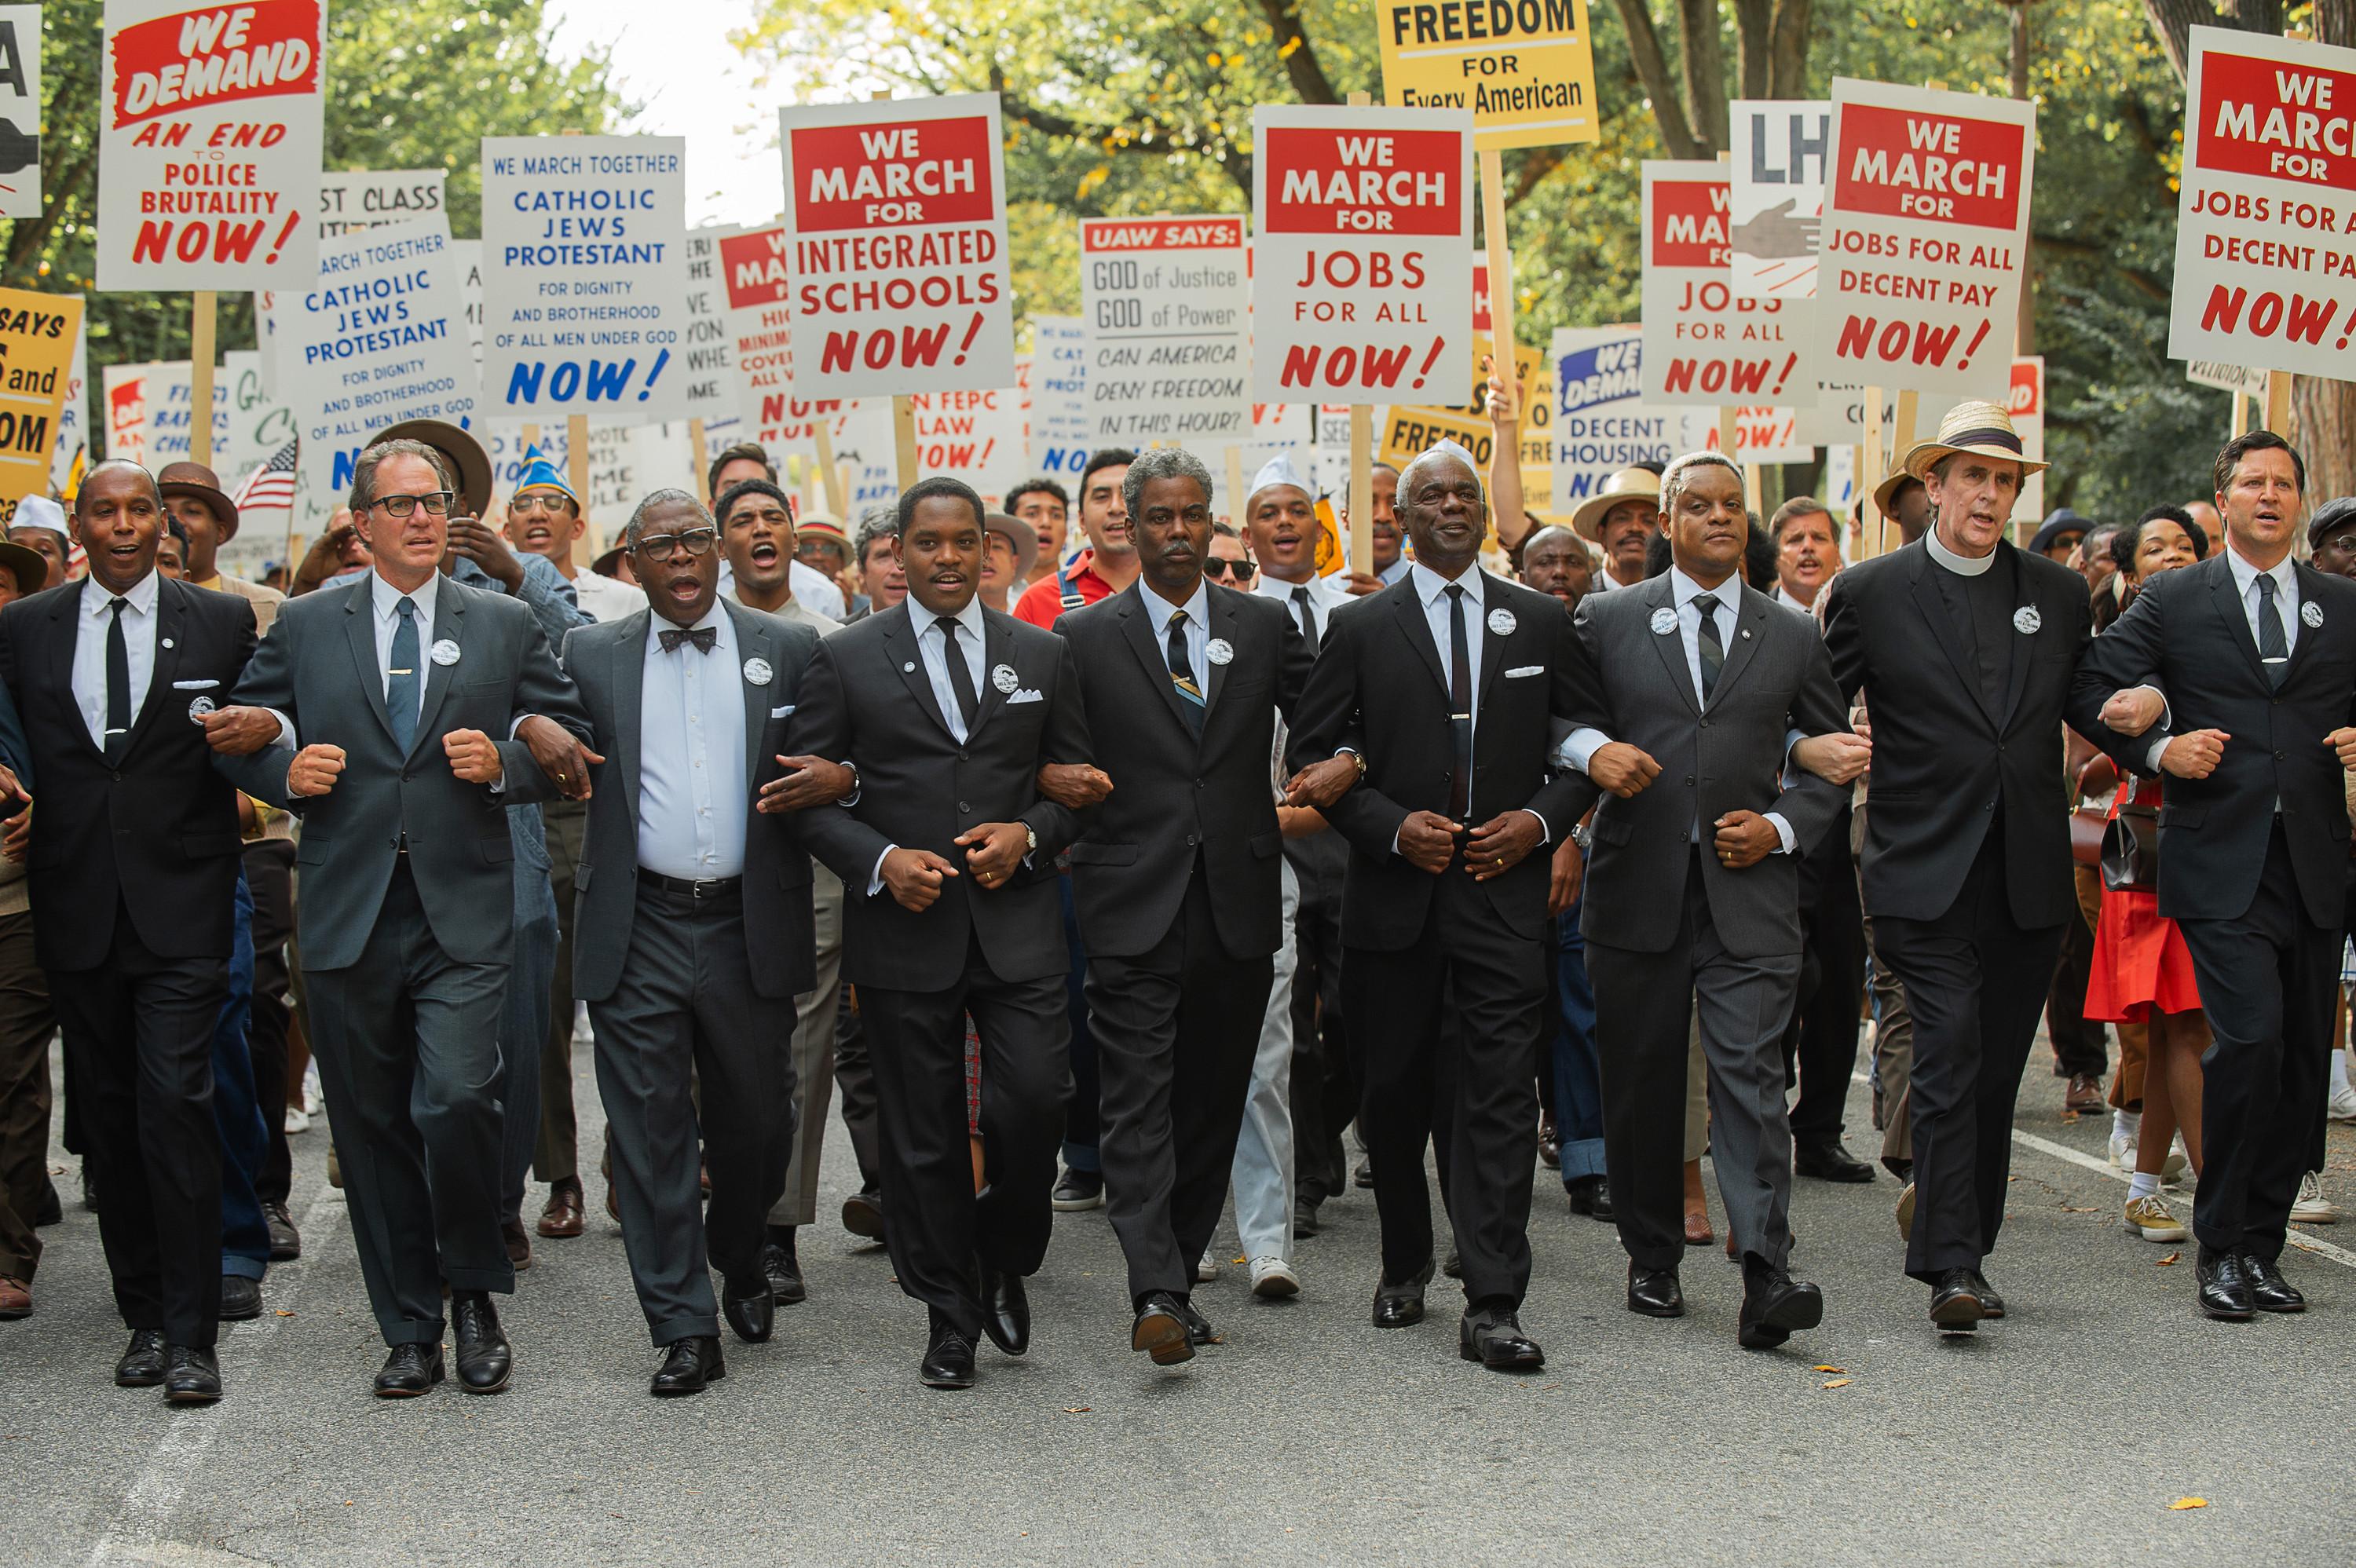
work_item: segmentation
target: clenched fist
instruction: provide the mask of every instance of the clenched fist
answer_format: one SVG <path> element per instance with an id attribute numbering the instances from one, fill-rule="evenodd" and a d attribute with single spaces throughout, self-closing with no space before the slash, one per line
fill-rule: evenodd
<path id="1" fill-rule="evenodd" d="M 345 752 L 341 747 L 326 744 L 311 744 L 301 749 L 290 763 L 287 778 L 287 788 L 290 795 L 300 797 L 316 797 L 329 793 L 345 766 Z"/>

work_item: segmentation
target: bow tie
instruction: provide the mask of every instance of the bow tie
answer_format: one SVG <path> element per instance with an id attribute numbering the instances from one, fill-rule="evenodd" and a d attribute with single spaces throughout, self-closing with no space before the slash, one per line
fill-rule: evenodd
<path id="1" fill-rule="evenodd" d="M 659 632 L 661 650 L 666 653 L 674 651 L 683 643 L 691 643 L 699 653 L 710 653 L 716 642 L 716 627 L 706 626 L 691 630 L 663 629 Z"/>

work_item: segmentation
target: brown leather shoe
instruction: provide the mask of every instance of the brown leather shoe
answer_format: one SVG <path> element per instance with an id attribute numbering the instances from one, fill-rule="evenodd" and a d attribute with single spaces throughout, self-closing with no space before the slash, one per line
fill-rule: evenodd
<path id="1" fill-rule="evenodd" d="M 32 1300 L 27 1284 L 12 1277 L 0 1276 L 0 1319 L 14 1319 L 27 1317 L 32 1311 Z"/>
<path id="2" fill-rule="evenodd" d="M 505 1245 L 513 1269 L 519 1274 L 532 1267 L 532 1251 L 529 1236 L 519 1220 L 501 1220 L 500 1226 Z"/>
<path id="3" fill-rule="evenodd" d="M 582 1185 L 577 1178 L 564 1178 L 552 1184 L 549 1198 L 535 1229 L 541 1237 L 552 1239 L 574 1238 L 583 1234 L 584 1220 Z"/>
<path id="4" fill-rule="evenodd" d="M 2104 1090 L 2100 1075 L 2081 1073 L 2070 1077 L 2065 1092 L 2064 1108 L 2067 1112 L 2082 1115 L 2099 1114 L 2106 1108 Z"/>
<path id="5" fill-rule="evenodd" d="M 1684 1217 L 1684 1236 L 1687 1244 L 1692 1246 L 1705 1246 L 1712 1243 L 1716 1239 L 1708 1211 L 1687 1211 Z"/>

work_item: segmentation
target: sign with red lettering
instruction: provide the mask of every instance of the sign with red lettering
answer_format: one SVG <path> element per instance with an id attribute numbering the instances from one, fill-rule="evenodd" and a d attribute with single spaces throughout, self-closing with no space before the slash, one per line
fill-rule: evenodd
<path id="1" fill-rule="evenodd" d="M 2025 455 L 2033 460 L 2042 460 L 2045 453 L 2045 362 L 2042 355 L 2013 358 L 2008 405 L 2014 429 L 2021 441 Z M 2013 512 L 2032 532 L 2044 515 L 2044 472 L 2025 475 Z"/>
<path id="2" fill-rule="evenodd" d="M 781 223 L 755 228 L 724 229 L 718 238 L 717 251 L 723 313 L 731 347 L 737 412 L 748 427 L 744 438 L 764 443 L 794 444 L 796 435 L 814 452 L 814 436 L 800 429 L 820 411 L 809 406 L 793 408 L 788 275 L 785 259 L 790 244 L 787 230 Z M 839 400 L 830 400 L 828 413 L 839 410 Z"/>
<path id="3" fill-rule="evenodd" d="M 1080 227 L 1082 306 L 1088 336 L 1087 394 L 1095 444 L 1137 448 L 1171 442 L 1222 446 L 1247 439 L 1250 423 L 1248 377 L 1251 330 L 1246 218 L 1236 217 L 1081 219 Z"/>
<path id="4" fill-rule="evenodd" d="M 804 336 L 795 385 L 806 396 L 840 397 L 1001 389 L 1013 384 L 1013 339 L 998 97 L 980 92 L 915 101 L 787 107 L 780 111 L 785 187 L 787 302 Z"/>
<path id="5" fill-rule="evenodd" d="M 1732 291 L 1729 167 L 1719 162 L 1647 160 L 1643 165 L 1643 400 L 1652 405 L 1814 404 L 1817 398 L 1815 345 L 1807 327 L 1810 300 L 1742 297 Z"/>
<path id="6" fill-rule="evenodd" d="M 1472 286 L 1472 112 L 1464 109 L 1395 109 L 1260 105 L 1254 112 L 1254 396 L 1269 402 L 1460 404 L 1469 402 Z"/>
<path id="7" fill-rule="evenodd" d="M 2351 376 L 2350 347 L 2356 339 L 2356 50 L 2205 27 L 2192 29 L 2169 355 L 2187 360 L 2208 360 L 2344 379 Z"/>
<path id="8" fill-rule="evenodd" d="M 1823 379 L 1959 396 L 2000 397 L 2008 385 L 2030 210 L 2035 141 L 2033 103 L 1837 78 L 1834 83 L 1830 170 L 1822 223 L 1815 336 L 1824 347 Z"/>
<path id="9" fill-rule="evenodd" d="M 242 4 L 189 8 L 183 0 L 105 0 L 96 281 L 102 290 L 240 290 L 308 285 L 316 274 L 324 91 L 325 11 L 322 0 L 254 0 Z"/>

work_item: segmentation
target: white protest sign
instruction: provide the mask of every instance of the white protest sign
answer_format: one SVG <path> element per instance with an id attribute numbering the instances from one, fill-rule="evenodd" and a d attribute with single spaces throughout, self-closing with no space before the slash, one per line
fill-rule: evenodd
<path id="1" fill-rule="evenodd" d="M 1321 484 L 1338 492 L 1346 480 L 1345 462 L 1335 464 L 1329 475 L 1317 472 L 1312 450 L 1315 411 L 1309 404 L 1256 403 L 1250 405 L 1251 424 L 1246 440 L 1237 444 L 1239 468 L 1247 486 L 1258 470 L 1280 453 L 1291 453 L 1312 484 Z M 1245 497 L 1227 496 L 1227 443 L 1181 443 L 1203 462 L 1213 478 L 1211 503 L 1214 514 L 1240 521 L 1237 514 Z"/>
<path id="2" fill-rule="evenodd" d="M 1082 318 L 1033 315 L 1033 355 L 1027 443 L 1027 464 L 1034 473 L 1076 481 L 1091 450 L 1090 418 L 1087 396 L 1087 337 Z"/>
<path id="3" fill-rule="evenodd" d="M 2190 32 L 2178 237 L 2168 352 L 2172 358 L 2218 359 L 2317 377 L 2351 379 L 2351 343 L 2356 336 L 2356 50 L 2208 27 Z"/>
<path id="4" fill-rule="evenodd" d="M 923 100 L 784 108 L 780 110 L 792 314 L 808 326 L 795 384 L 806 396 L 840 397 L 996 389 L 1012 386 L 1013 338 L 998 94 L 973 93 Z"/>
<path id="5" fill-rule="evenodd" d="M 1262 105 L 1254 111 L 1253 396 L 1272 402 L 1462 404 L 1470 401 L 1472 295 L 1472 111 Z"/>
<path id="6" fill-rule="evenodd" d="M 68 383 L 50 463 L 50 488 L 60 496 L 75 489 L 79 469 L 96 460 L 97 453 L 92 443 L 87 377 L 88 349 L 88 313 L 86 305 L 77 330 L 68 374 Z"/>
<path id="7" fill-rule="evenodd" d="M 479 399 L 483 357 L 483 290 L 482 241 L 478 239 L 455 239 L 450 242 L 453 264 L 458 279 L 466 318 L 466 332 Z"/>
<path id="8" fill-rule="evenodd" d="M 1783 404 L 1816 401 L 1815 357 L 1807 329 L 1808 301 L 1738 296 L 1730 283 L 1729 187 L 1725 165 L 1713 161 L 1646 161 L 1643 166 L 1643 394 L 1654 404 Z"/>
<path id="9" fill-rule="evenodd" d="M 487 416 L 545 419 L 579 412 L 608 423 L 642 423 L 685 417 L 689 375 L 684 361 L 688 327 L 682 138 L 653 136 L 487 137 L 482 143 L 485 361 L 481 404 Z"/>
<path id="10" fill-rule="evenodd" d="M 1830 127 L 1830 105 L 1818 101 L 1737 100 L 1730 105 L 1731 285 L 1736 294 L 1748 297 L 1809 298 L 1816 293 L 1819 226 L 1823 209 Z"/>
<path id="11" fill-rule="evenodd" d="M 1999 397 L 2008 382 L 2025 261 L 2034 157 L 2034 103 L 1837 78 L 1834 84 L 1833 151 L 1824 219 L 1815 336 L 1822 346 L 1821 380 L 1983 398 Z"/>
<path id="12" fill-rule="evenodd" d="M 810 410 L 791 411 L 792 370 L 788 273 L 784 261 L 789 236 L 781 224 L 723 230 L 717 239 L 719 299 L 725 314 L 736 410 L 754 427 L 747 437 L 766 445 L 791 439 L 783 427 L 809 419 Z"/>
<path id="13" fill-rule="evenodd" d="M 321 160 L 326 19 L 323 0 L 250 0 L 233 6 L 188 9 L 185 0 L 106 0 L 96 236 L 98 286 L 103 290 L 245 290 L 302 284 L 314 275 L 316 239 L 315 208 Z"/>
<path id="14" fill-rule="evenodd" d="M 2042 461 L 2045 448 L 2045 362 L 2042 356 L 2016 357 L 2012 362 L 2008 408 L 2014 430 L 2020 440 L 2025 457 Z M 2041 519 L 2045 513 L 2044 471 L 2040 470 L 2024 478 L 2015 507 L 2016 517 Z"/>
<path id="15" fill-rule="evenodd" d="M 1665 464 L 1677 453 L 1678 411 L 1647 404 L 1642 396 L 1644 347 L 1641 335 L 1635 328 L 1557 328 L 1550 344 L 1556 387 L 1550 421 L 1554 432 L 1552 512 L 1567 517 L 1612 474 L 1639 462 Z"/>
<path id="16" fill-rule="evenodd" d="M 1164 443 L 1222 444 L 1245 439 L 1250 423 L 1248 381 L 1251 330 L 1246 219 L 1236 217 L 1081 219 L 1079 235 L 1083 318 L 1088 336 L 1087 394 L 1092 413 L 1092 438 L 1098 445 L 1139 448 Z"/>
<path id="17" fill-rule="evenodd" d="M 318 176 L 317 229 L 322 239 L 445 212 L 445 171 L 439 169 L 384 171 L 326 171 Z M 256 331 L 265 387 L 273 394 L 278 393 L 275 325 L 276 298 L 274 291 L 260 291 L 255 301 Z"/>
<path id="18" fill-rule="evenodd" d="M 2228 361 L 2194 359 L 2187 362 L 2186 378 L 2190 384 L 2261 397 L 2265 396 L 2269 371 L 2262 368 Z"/>
<path id="19" fill-rule="evenodd" d="M 981 495 L 986 506 L 994 507 L 1007 484 L 1018 478 L 1024 453 L 1019 393 L 1013 387 L 976 391 L 910 394 L 920 469 L 926 476 L 945 475 L 963 481 Z"/>
<path id="20" fill-rule="evenodd" d="M 734 340 L 728 321 L 726 294 L 720 268 L 719 241 L 730 230 L 722 226 L 710 226 L 689 232 L 684 245 L 687 266 L 687 346 L 684 357 L 688 376 L 685 417 L 716 423 L 735 417 L 737 407 Z"/>
<path id="21" fill-rule="evenodd" d="M 1740 406 L 1735 409 L 1736 451 L 1726 454 L 1741 464 L 1802 463 L 1814 461 L 1815 447 L 1802 435 L 1798 410 L 1770 406 Z M 1720 421 L 1719 410 L 1681 409 L 1677 424 L 1676 446 L 1679 452 L 1719 451 Z"/>
<path id="22" fill-rule="evenodd" d="M 43 111 L 40 71 L 42 40 L 39 5 L 0 5 L 0 218 L 37 218 L 41 212 L 39 138 Z"/>

